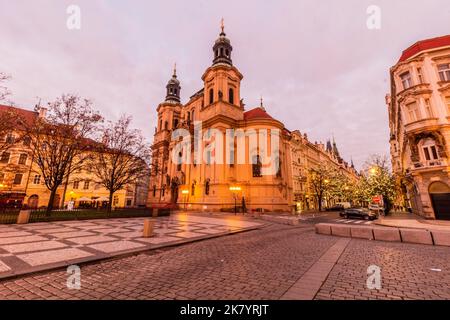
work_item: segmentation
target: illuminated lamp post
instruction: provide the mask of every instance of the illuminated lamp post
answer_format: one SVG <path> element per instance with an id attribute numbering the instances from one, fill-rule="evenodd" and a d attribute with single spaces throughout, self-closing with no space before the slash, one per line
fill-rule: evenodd
<path id="1" fill-rule="evenodd" d="M 229 189 L 233 194 L 235 202 L 234 208 L 234 212 L 236 216 L 237 214 L 237 193 L 241 191 L 241 187 L 237 186 L 230 186 Z"/>
<path id="2" fill-rule="evenodd" d="M 184 196 L 184 207 L 185 211 L 187 210 L 186 205 L 187 207 L 187 197 L 189 193 L 189 190 L 185 189 L 181 191 L 183 192 L 182 193 Z"/>

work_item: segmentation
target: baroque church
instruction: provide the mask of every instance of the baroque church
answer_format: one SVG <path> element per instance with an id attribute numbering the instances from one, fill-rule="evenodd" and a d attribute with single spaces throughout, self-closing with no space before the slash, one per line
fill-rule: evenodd
<path id="1" fill-rule="evenodd" d="M 213 57 L 212 65 L 208 67 L 202 76 L 203 88 L 192 95 L 187 103 L 183 104 L 180 98 L 181 85 L 175 70 L 167 85 L 167 94 L 165 100 L 157 106 L 158 120 L 152 147 L 152 166 L 148 202 L 149 206 L 168 203 L 177 204 L 181 208 L 196 210 L 218 210 L 226 208 L 232 209 L 236 206 L 244 206 L 248 209 L 276 211 L 287 211 L 292 203 L 292 187 L 289 182 L 290 171 L 289 132 L 281 122 L 271 117 L 266 111 L 262 103 L 258 107 L 246 110 L 240 91 L 243 76 L 232 61 L 233 48 L 225 33 L 222 24 L 222 30 L 212 49 Z M 211 128 L 220 131 L 225 136 L 228 129 L 254 130 L 258 132 L 262 130 L 279 132 L 279 154 L 277 170 L 271 174 L 261 174 L 261 163 L 258 157 L 252 160 L 255 152 L 250 150 L 248 137 L 245 137 L 245 163 L 236 161 L 237 154 L 216 151 L 216 156 L 232 157 L 231 161 L 206 161 L 198 163 L 194 161 L 174 161 L 173 153 L 179 153 L 180 158 L 186 158 L 185 152 L 190 153 L 194 159 L 194 127 L 195 123 L 201 123 L 203 133 Z M 190 133 L 192 144 L 181 152 L 176 149 L 180 139 L 173 139 L 173 132 L 178 129 L 183 129 Z M 199 140 L 206 150 L 212 141 L 205 135 Z"/>

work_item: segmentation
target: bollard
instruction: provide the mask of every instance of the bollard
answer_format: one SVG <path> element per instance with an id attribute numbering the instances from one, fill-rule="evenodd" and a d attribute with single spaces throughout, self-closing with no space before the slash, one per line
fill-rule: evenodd
<path id="1" fill-rule="evenodd" d="M 28 223 L 30 218 L 31 210 L 21 210 L 19 213 L 17 220 L 17 224 L 26 224 Z"/>
<path id="2" fill-rule="evenodd" d="M 144 238 L 148 238 L 153 236 L 153 232 L 155 223 L 155 221 L 150 219 L 145 219 L 144 222 L 143 236 Z"/>

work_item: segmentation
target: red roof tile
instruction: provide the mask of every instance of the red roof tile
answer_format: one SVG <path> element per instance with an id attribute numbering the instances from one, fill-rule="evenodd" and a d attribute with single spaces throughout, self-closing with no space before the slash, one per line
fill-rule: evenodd
<path id="1" fill-rule="evenodd" d="M 259 107 L 258 107 L 251 110 L 244 112 L 244 120 L 261 119 L 273 119 L 268 113 L 261 108 Z"/>
<path id="2" fill-rule="evenodd" d="M 11 106 L 1 105 L 0 103 L 0 113 L 3 112 L 5 112 L 9 110 L 17 112 L 17 114 L 21 115 L 24 119 L 24 120 L 30 124 L 33 123 L 38 116 L 39 115 L 38 112 L 33 111 L 20 108 Z"/>
<path id="3" fill-rule="evenodd" d="M 403 52 L 401 57 L 400 58 L 399 62 L 402 62 L 423 51 L 429 50 L 437 48 L 446 46 L 450 46 L 450 35 L 445 35 L 447 36 L 438 37 L 430 39 L 419 41 L 414 44 L 405 50 Z"/>

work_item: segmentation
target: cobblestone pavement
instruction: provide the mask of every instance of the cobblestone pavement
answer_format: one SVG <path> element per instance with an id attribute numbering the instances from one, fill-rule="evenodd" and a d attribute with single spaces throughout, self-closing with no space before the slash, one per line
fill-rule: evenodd
<path id="1" fill-rule="evenodd" d="M 340 238 L 315 234 L 311 225 L 296 227 L 272 224 L 265 228 L 184 245 L 175 248 L 151 251 L 133 256 L 85 265 L 81 267 L 81 290 L 69 290 L 66 285 L 68 275 L 65 270 L 56 271 L 0 281 L 0 299 L 279 299 L 320 259 Z M 315 299 L 373 298 L 377 299 L 412 298 L 422 299 L 437 298 L 450 298 L 448 290 L 450 282 L 450 248 L 358 240 L 352 239 L 343 251 Z M 365 288 L 367 266 L 375 263 L 382 268 L 382 290 L 369 290 Z M 441 268 L 441 272 L 431 271 L 430 268 Z"/>
<path id="2" fill-rule="evenodd" d="M 47 270 L 79 263 L 117 256 L 127 253 L 142 251 L 204 239 L 236 232 L 260 226 L 259 223 L 230 216 L 218 218 L 203 216 L 177 214 L 169 217 L 162 217 L 154 219 L 155 226 L 154 231 L 155 236 L 148 238 L 143 237 L 144 218 L 110 219 L 40 223 L 35 223 L 24 225 L 0 225 L 0 278 L 5 278 L 12 275 L 25 274 L 32 272 Z"/>

